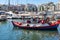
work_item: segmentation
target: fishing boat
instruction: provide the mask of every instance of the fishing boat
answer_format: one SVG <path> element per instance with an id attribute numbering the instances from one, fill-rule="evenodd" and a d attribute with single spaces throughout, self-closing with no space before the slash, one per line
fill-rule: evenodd
<path id="1" fill-rule="evenodd" d="M 18 27 L 22 29 L 35 30 L 57 30 L 57 28 L 59 24 L 57 24 L 57 23 L 52 21 L 51 23 L 50 20 L 51 22 L 50 18 L 46 16 L 49 14 L 47 13 L 48 9 L 47 9 L 45 14 L 42 14 L 42 17 L 41 21 L 38 19 L 39 20 L 35 19 L 35 15 L 32 19 L 32 24 L 30 20 L 29 20 L 25 23 L 20 22 L 12 21 L 13 26 Z M 54 19 L 55 14 L 52 18 Z"/>
<path id="2" fill-rule="evenodd" d="M 47 24 L 41 25 L 40 23 L 36 24 L 30 24 L 30 22 L 28 23 L 24 23 L 13 21 L 12 20 L 12 25 L 13 23 L 14 27 L 18 27 L 22 29 L 34 30 L 57 30 L 57 28 L 59 24 L 55 24 L 45 25 Z"/>

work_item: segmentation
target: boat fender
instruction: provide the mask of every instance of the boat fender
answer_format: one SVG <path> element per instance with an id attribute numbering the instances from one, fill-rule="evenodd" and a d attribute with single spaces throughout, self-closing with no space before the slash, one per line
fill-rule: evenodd
<path id="1" fill-rule="evenodd" d="M 54 23 L 51 23 L 51 25 L 55 25 L 55 21 Z"/>
<path id="2" fill-rule="evenodd" d="M 41 23 L 44 24 L 45 22 L 46 21 L 42 20 Z"/>
<path id="3" fill-rule="evenodd" d="M 17 23 L 17 24 L 22 25 L 22 23 L 18 22 Z"/>
<path id="4" fill-rule="evenodd" d="M 19 23 L 19 25 L 22 25 L 22 23 Z"/>

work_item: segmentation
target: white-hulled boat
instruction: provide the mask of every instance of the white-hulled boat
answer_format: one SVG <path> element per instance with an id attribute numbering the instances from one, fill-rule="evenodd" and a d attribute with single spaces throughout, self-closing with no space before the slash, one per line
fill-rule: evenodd
<path id="1" fill-rule="evenodd" d="M 4 21 L 8 19 L 7 18 L 6 13 L 1 11 L 0 14 L 0 21 Z"/>

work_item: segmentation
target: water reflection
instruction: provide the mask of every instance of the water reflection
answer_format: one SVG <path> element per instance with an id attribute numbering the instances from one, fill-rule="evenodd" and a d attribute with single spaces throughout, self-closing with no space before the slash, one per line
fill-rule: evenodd
<path id="1" fill-rule="evenodd" d="M 20 30 L 22 32 L 22 36 L 21 36 L 20 40 L 58 40 L 59 38 L 58 31 L 44 31 L 32 30 L 24 30 L 17 28 L 13 29 L 16 31 L 16 30 Z"/>
<path id="2" fill-rule="evenodd" d="M 0 21 L 0 26 L 2 24 L 6 24 L 8 22 L 6 21 Z"/>

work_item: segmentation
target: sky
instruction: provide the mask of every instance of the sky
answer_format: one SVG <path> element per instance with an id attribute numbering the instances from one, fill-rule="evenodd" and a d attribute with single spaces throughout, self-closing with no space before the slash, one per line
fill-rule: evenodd
<path id="1" fill-rule="evenodd" d="M 50 2 L 52 2 L 56 3 L 60 0 L 10 0 L 10 4 L 14 5 L 19 4 L 26 4 L 28 3 L 33 4 L 37 4 L 35 5 L 39 4 L 42 4 Z M 8 0 L 0 0 L 0 4 L 8 4 Z"/>

